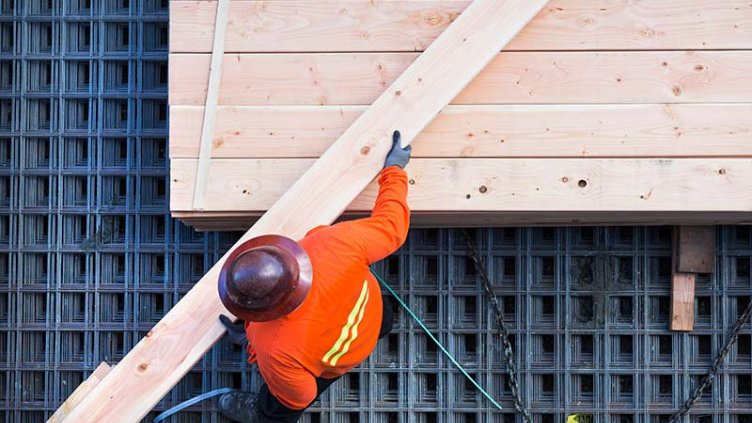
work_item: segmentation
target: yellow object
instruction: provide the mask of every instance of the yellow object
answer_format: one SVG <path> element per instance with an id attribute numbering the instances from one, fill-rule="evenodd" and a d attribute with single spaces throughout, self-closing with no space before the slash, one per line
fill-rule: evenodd
<path id="1" fill-rule="evenodd" d="M 567 417 L 566 422 L 567 423 L 592 423 L 592 415 L 582 414 L 572 414 Z"/>

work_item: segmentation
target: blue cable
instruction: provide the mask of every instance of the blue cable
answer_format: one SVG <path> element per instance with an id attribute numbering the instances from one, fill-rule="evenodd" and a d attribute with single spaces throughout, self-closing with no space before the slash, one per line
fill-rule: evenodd
<path id="1" fill-rule="evenodd" d="M 502 410 L 502 406 L 485 390 L 473 379 L 463 367 L 439 341 L 435 337 L 431 332 L 424 324 L 421 320 L 399 296 L 379 275 L 372 271 L 372 273 L 375 277 L 391 294 L 408 313 L 418 324 L 429 337 L 448 358 L 472 384 L 487 398 L 490 403 L 500 410 Z"/>
<path id="2" fill-rule="evenodd" d="M 209 398 L 227 393 L 235 392 L 237 389 L 229 388 L 221 388 L 219 389 L 213 390 L 200 395 L 176 405 L 165 411 L 157 416 L 153 421 L 153 423 L 157 423 L 162 421 L 168 417 L 190 406 Z"/>

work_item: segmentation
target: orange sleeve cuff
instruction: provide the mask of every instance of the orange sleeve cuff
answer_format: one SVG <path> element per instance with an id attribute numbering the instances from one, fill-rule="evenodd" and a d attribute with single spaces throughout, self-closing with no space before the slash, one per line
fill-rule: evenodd
<path id="1" fill-rule="evenodd" d="M 378 179 L 379 184 L 383 184 L 387 178 L 391 177 L 404 178 L 406 186 L 407 179 L 407 175 L 405 171 L 398 166 L 391 166 L 383 169 L 380 173 Z"/>

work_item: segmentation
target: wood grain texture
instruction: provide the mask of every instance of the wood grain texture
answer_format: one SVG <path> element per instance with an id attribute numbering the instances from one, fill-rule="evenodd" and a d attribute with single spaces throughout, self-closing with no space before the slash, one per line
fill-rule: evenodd
<path id="1" fill-rule="evenodd" d="M 63 403 L 47 421 L 47 423 L 61 423 L 65 418 L 101 381 L 110 371 L 111 367 L 105 362 L 99 363 L 99 365 L 86 380 L 79 385 L 76 389 Z"/>
<path id="2" fill-rule="evenodd" d="M 674 272 L 672 276 L 671 301 L 671 321 L 670 326 L 672 331 L 692 331 L 694 322 L 695 285 L 696 279 L 696 274 L 692 273 L 688 273 Z"/>
<path id="3" fill-rule="evenodd" d="M 707 51 L 703 52 L 662 51 L 656 52 L 515 52 L 500 54 L 453 100 L 452 104 L 619 103 L 685 103 L 748 102 L 752 95 L 752 51 Z M 225 55 L 223 67 L 224 71 L 219 101 L 220 105 L 370 105 L 418 57 L 416 53 L 330 54 L 241 54 Z M 170 105 L 204 105 L 207 85 L 209 54 L 171 54 L 170 59 Z"/>
<path id="4" fill-rule="evenodd" d="M 275 204 L 235 245 L 230 252 L 247 239 L 264 234 L 275 233 L 298 239 L 314 226 L 333 222 L 379 172 L 391 143 L 391 134 L 397 127 L 402 131 L 404 143 L 409 143 L 493 58 L 546 4 L 546 0 L 507 0 L 502 4 L 496 0 L 475 0 L 457 20 L 434 41 L 431 45 L 291 188 Z M 67 418 L 65 422 L 138 422 L 183 376 L 225 332 L 217 316 L 228 313 L 217 296 L 217 275 L 228 255 L 224 255 L 211 269 L 115 367 Z"/>
<path id="5" fill-rule="evenodd" d="M 223 62 L 224 48 L 230 0 L 221 0 L 214 2 L 217 7 L 216 12 L 215 30 L 213 34 L 213 48 L 211 54 L 210 68 L 206 101 L 202 118 L 202 129 L 200 139 L 199 152 L 196 171 L 198 176 L 195 180 L 196 184 L 193 203 L 195 209 L 203 209 L 204 203 L 205 179 L 211 157 L 213 135 L 215 131 L 216 113 L 222 71 L 221 66 Z"/>
<path id="6" fill-rule="evenodd" d="M 414 211 L 472 212 L 493 211 L 639 211 L 752 211 L 752 159 L 464 159 L 413 159 L 407 169 L 410 179 L 409 204 Z M 303 174 L 314 164 L 315 159 L 213 159 L 208 178 L 207 211 L 265 211 Z M 171 210 L 176 211 L 191 211 L 194 159 L 173 159 L 171 163 Z M 377 193 L 377 186 L 373 183 L 347 208 L 352 211 L 371 210 Z"/>
<path id="7" fill-rule="evenodd" d="M 642 104 L 636 105 L 516 105 L 447 106 L 413 142 L 413 157 L 690 157 L 694 156 L 715 157 L 752 156 L 752 104 Z M 212 156 L 217 158 L 318 158 L 367 108 L 360 106 L 249 106 L 239 107 L 225 106 L 218 109 Z M 203 108 L 198 106 L 173 106 L 170 110 L 170 158 L 198 158 L 198 141 L 201 133 L 200 122 Z"/>
<path id="8" fill-rule="evenodd" d="M 383 1 L 302 1 L 233 1 L 226 47 L 228 52 L 421 51 L 468 6 L 469 0 Z M 719 2 L 703 2 L 695 0 L 553 0 L 510 44 L 506 50 L 553 50 L 752 49 L 752 4 L 742 0 L 726 0 Z M 170 48 L 172 52 L 210 52 L 216 1 L 170 1 Z"/>

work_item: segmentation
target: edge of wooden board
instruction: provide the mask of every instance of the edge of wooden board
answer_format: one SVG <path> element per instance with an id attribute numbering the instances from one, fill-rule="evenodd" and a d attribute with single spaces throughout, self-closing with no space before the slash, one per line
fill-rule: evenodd
<path id="1" fill-rule="evenodd" d="M 620 212 L 599 213 L 574 211 L 540 212 L 529 211 L 514 213 L 469 213 L 455 214 L 424 212 L 411 214 L 411 228 L 471 227 L 508 226 L 514 227 L 533 226 L 597 226 L 601 225 L 618 226 L 645 225 L 697 225 L 752 224 L 752 214 L 744 212 L 715 213 L 695 212 Z M 236 231 L 248 229 L 260 217 L 260 213 L 239 213 L 235 212 L 215 213 L 173 212 L 172 216 L 199 231 Z M 365 213 L 347 213 L 342 216 L 344 220 L 366 217 Z"/>
<path id="2" fill-rule="evenodd" d="M 410 181 L 408 201 L 414 211 L 476 212 L 483 211 L 555 211 L 559 210 L 584 211 L 752 211 L 752 158 L 622 159 L 541 159 L 465 158 L 461 159 L 413 159 L 406 168 Z M 265 211 L 303 174 L 314 165 L 315 159 L 214 159 L 209 170 L 206 210 Z M 171 192 L 170 205 L 172 211 L 190 211 L 196 159 L 172 159 L 171 164 Z M 349 206 L 348 210 L 371 210 L 378 191 L 378 185 L 373 181 Z"/>
<path id="3" fill-rule="evenodd" d="M 748 102 L 752 95 L 752 50 L 739 51 L 541 52 L 506 52 L 496 55 L 489 65 L 452 100 L 451 104 L 553 104 L 572 103 L 595 104 L 632 103 L 689 103 Z M 223 65 L 223 76 L 219 97 L 220 105 L 371 105 L 420 54 L 414 53 L 359 53 L 291 54 L 225 54 Z M 169 54 L 169 105 L 204 105 L 206 95 L 210 54 Z"/>
<path id="4" fill-rule="evenodd" d="M 413 142 L 413 158 L 451 157 L 668 157 L 729 157 L 752 156 L 752 103 L 718 104 L 611 104 L 597 105 L 575 104 L 537 105 L 448 105 Z M 220 106 L 217 111 L 217 123 L 212 142 L 212 158 L 317 158 L 366 110 L 366 106 Z M 204 108 L 200 106 L 171 106 L 170 111 L 170 158 L 198 158 L 198 141 L 201 137 L 201 118 Z"/>
<path id="5" fill-rule="evenodd" d="M 345 0 L 335 2 L 306 0 L 302 1 L 275 1 L 249 7 L 250 1 L 233 1 L 227 40 L 227 52 L 342 51 L 422 51 L 468 6 L 470 0 L 393 1 L 370 2 Z M 713 3 L 690 0 L 665 0 L 653 2 L 606 2 L 594 0 L 552 0 L 509 45 L 507 50 L 632 50 L 677 49 L 752 49 L 752 8 L 746 0 L 728 0 Z M 210 52 L 216 2 L 170 1 L 170 52 Z"/>
<path id="6" fill-rule="evenodd" d="M 47 423 L 61 423 L 71 412 L 104 378 L 110 371 L 112 367 L 107 362 L 101 362 L 88 378 L 80 384 L 58 408 L 52 416 L 47 421 Z"/>

